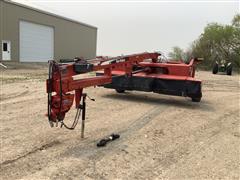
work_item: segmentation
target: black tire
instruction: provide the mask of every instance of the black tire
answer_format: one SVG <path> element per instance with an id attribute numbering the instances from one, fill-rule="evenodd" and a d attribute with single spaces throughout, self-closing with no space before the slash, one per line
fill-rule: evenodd
<path id="1" fill-rule="evenodd" d="M 126 90 L 119 89 L 115 89 L 117 93 L 124 93 L 125 91 Z"/>
<path id="2" fill-rule="evenodd" d="M 218 72 L 218 64 L 216 62 L 213 67 L 212 72 L 213 74 L 217 74 Z"/>
<path id="3" fill-rule="evenodd" d="M 230 65 L 226 67 L 226 71 L 227 75 L 230 75 L 231 77 L 232 73 L 232 64 L 230 64 Z"/>
<path id="4" fill-rule="evenodd" d="M 200 102 L 201 101 L 201 97 L 192 97 L 192 102 Z"/>

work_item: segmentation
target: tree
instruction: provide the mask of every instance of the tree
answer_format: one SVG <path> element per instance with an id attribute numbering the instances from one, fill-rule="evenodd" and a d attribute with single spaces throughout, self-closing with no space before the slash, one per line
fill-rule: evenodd
<path id="1" fill-rule="evenodd" d="M 184 54 L 183 48 L 182 50 L 180 47 L 176 46 L 172 48 L 172 53 L 171 51 L 168 55 L 171 59 L 178 60 L 183 60 Z"/>
<path id="2" fill-rule="evenodd" d="M 232 25 L 236 27 L 240 28 L 240 14 L 236 14 L 238 15 L 235 15 L 232 21 Z"/>
<path id="3" fill-rule="evenodd" d="M 199 57 L 203 57 L 204 59 L 204 64 L 208 66 L 211 66 L 212 62 L 216 61 L 217 60 L 223 60 L 223 59 L 229 62 L 232 62 L 239 67 L 240 67 L 240 16 L 238 13 L 233 19 L 231 25 L 223 25 L 216 23 L 211 23 L 206 26 L 203 33 L 200 36 L 197 40 L 193 42 L 192 47 L 192 52 L 193 56 Z"/>
<path id="4" fill-rule="evenodd" d="M 184 62 L 188 62 L 191 58 L 192 57 L 192 53 L 190 49 L 188 49 L 185 51 L 179 47 L 177 46 L 176 46 L 172 48 L 172 53 L 171 51 L 168 55 L 171 59 L 176 60 L 183 60 Z"/>

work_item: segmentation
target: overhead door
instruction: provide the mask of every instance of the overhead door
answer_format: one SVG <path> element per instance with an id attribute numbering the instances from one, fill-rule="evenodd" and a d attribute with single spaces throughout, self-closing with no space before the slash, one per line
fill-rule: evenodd
<path id="1" fill-rule="evenodd" d="M 20 42 L 19 46 L 20 50 L 20 61 L 23 62 L 47 62 L 48 60 L 52 60 L 54 56 L 54 29 L 53 27 L 37 24 L 24 21 L 20 21 Z"/>

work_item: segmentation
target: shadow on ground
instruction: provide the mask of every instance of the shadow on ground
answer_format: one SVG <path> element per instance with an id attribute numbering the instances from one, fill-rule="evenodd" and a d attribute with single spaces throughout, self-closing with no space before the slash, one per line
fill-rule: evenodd
<path id="1" fill-rule="evenodd" d="M 184 108 L 189 109 L 199 109 L 205 111 L 214 111 L 214 107 L 207 101 L 203 99 L 199 103 L 197 102 L 192 102 L 190 98 L 183 97 L 179 97 L 164 95 L 160 95 L 156 94 L 156 96 L 150 96 L 146 93 L 138 93 L 134 94 L 133 92 L 125 92 L 127 93 L 117 94 L 106 94 L 102 96 L 102 97 L 111 99 L 119 101 L 130 101 L 138 103 L 143 103 L 155 105 L 160 105 L 162 104 L 171 106 Z"/>

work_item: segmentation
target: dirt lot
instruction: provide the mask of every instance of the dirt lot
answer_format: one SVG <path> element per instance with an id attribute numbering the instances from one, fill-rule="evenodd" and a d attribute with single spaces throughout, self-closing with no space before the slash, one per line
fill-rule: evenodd
<path id="1" fill-rule="evenodd" d="M 224 75 L 213 75 L 209 72 L 197 71 L 197 77 L 203 80 L 203 97 L 201 103 L 193 103 L 189 98 L 168 96 L 150 93 L 134 92 L 128 92 L 124 94 L 118 94 L 112 90 L 101 88 L 93 88 L 85 89 L 89 96 L 95 98 L 96 102 L 88 101 L 87 105 L 86 138 L 80 139 L 80 125 L 73 131 L 57 128 L 50 128 L 45 115 L 47 108 L 47 97 L 45 91 L 45 80 L 47 76 L 47 68 L 42 67 L 39 69 L 1 70 L 1 122 L 0 130 L 1 138 L 1 167 L 0 178 L 4 179 L 220 179 L 240 179 L 240 96 L 239 75 L 228 76 Z M 96 148 L 97 140 L 113 132 L 120 133 L 121 138 L 109 144 L 103 148 Z M 72 120 L 75 113 L 73 109 L 65 118 Z"/>

